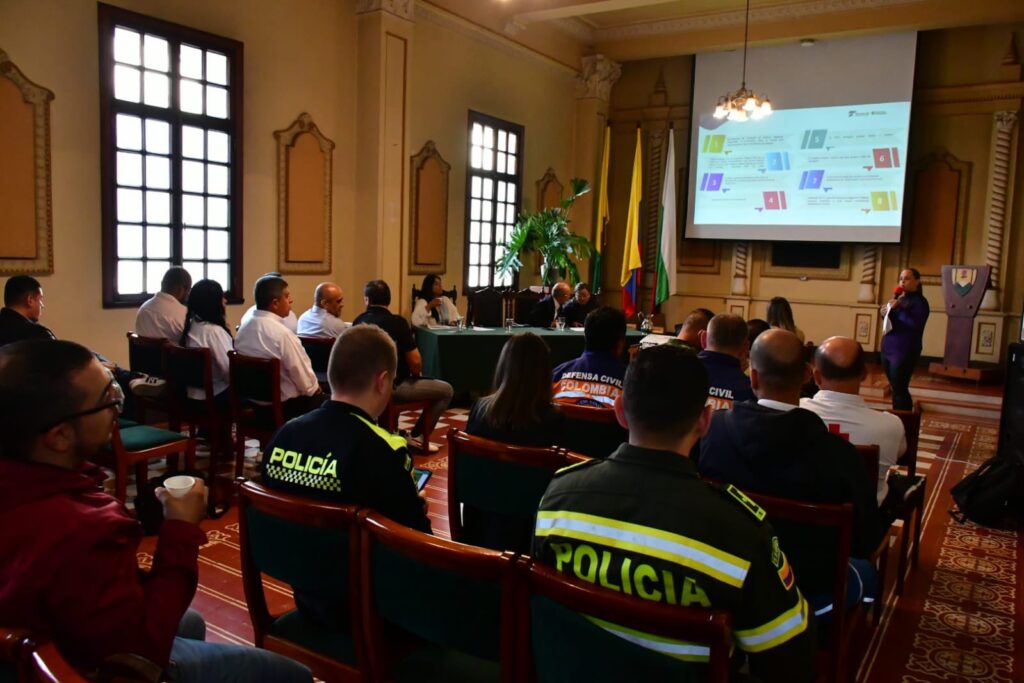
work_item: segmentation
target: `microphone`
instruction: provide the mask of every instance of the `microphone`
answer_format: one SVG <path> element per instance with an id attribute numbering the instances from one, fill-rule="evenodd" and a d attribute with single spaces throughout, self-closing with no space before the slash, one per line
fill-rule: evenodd
<path id="1" fill-rule="evenodd" d="M 896 286 L 893 291 L 893 296 L 894 298 L 898 298 L 902 295 L 904 294 L 904 290 L 902 286 Z"/>

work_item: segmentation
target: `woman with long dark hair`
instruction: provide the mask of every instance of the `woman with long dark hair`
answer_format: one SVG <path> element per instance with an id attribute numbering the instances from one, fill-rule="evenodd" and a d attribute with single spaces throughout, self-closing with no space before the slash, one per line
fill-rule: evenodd
<path id="1" fill-rule="evenodd" d="M 924 329 L 930 313 L 930 305 L 923 295 L 919 270 L 909 267 L 901 272 L 898 286 L 894 291 L 893 298 L 881 308 L 881 316 L 886 316 L 889 324 L 885 326 L 881 346 L 883 368 L 892 388 L 892 407 L 898 410 L 913 410 L 913 401 L 909 391 L 910 381 L 922 351 Z"/>
<path id="2" fill-rule="evenodd" d="M 767 321 L 772 328 L 778 328 L 787 330 L 797 335 L 802 343 L 805 341 L 805 336 L 803 331 L 798 328 L 795 324 L 791 306 L 785 297 L 773 297 L 770 302 L 767 313 Z"/>
<path id="3" fill-rule="evenodd" d="M 443 281 L 438 274 L 428 274 L 424 278 L 415 303 L 411 318 L 413 326 L 419 327 L 433 325 L 447 325 L 454 324 L 459 317 L 459 312 L 450 298 L 444 295 Z"/>
<path id="4" fill-rule="evenodd" d="M 180 341 L 180 346 L 188 348 L 210 348 L 214 394 L 219 403 L 226 405 L 227 391 L 229 384 L 229 365 L 227 352 L 233 349 L 233 339 L 226 321 L 226 299 L 221 285 L 214 280 L 203 279 L 193 285 L 187 300 L 187 314 L 184 328 Z M 201 400 L 205 397 L 201 388 L 188 388 L 188 398 Z"/>

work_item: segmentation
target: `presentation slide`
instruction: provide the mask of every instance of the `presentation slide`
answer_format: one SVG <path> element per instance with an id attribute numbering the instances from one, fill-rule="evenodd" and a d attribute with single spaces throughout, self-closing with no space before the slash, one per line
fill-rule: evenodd
<path id="1" fill-rule="evenodd" d="M 690 188 L 686 234 L 687 238 L 890 243 L 899 242 L 904 206 L 904 193 L 916 35 L 903 34 L 880 44 L 880 37 L 839 41 L 815 52 L 795 46 L 765 48 L 749 58 L 764 73 L 767 64 L 775 63 L 777 71 L 764 90 L 776 108 L 771 117 L 741 122 L 716 119 L 711 115 L 715 101 L 709 93 L 727 90 L 730 58 L 702 70 L 699 55 L 694 102 L 708 103 L 703 112 L 695 106 L 691 143 Z M 851 54 L 875 55 L 858 61 L 849 59 Z M 779 79 L 779 73 L 791 73 L 792 79 Z"/>

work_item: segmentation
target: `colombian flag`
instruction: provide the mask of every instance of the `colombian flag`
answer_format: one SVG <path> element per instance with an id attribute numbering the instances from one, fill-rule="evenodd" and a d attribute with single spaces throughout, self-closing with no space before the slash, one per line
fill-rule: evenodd
<path id="1" fill-rule="evenodd" d="M 777 570 L 779 577 L 787 591 L 793 587 L 795 581 L 795 577 L 792 569 L 784 553 L 782 555 L 782 565 Z"/>
<path id="2" fill-rule="evenodd" d="M 636 313 L 637 284 L 642 263 L 640 252 L 640 203 L 642 195 L 642 170 L 641 131 L 638 126 L 636 133 L 636 144 L 625 235 L 624 252 L 620 282 L 622 286 L 622 299 L 623 309 L 628 319 Z"/>

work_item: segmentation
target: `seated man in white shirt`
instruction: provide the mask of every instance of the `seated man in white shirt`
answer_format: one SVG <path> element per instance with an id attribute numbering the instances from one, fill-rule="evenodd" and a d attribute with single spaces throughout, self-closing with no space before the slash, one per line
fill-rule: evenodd
<path id="1" fill-rule="evenodd" d="M 293 310 L 289 310 L 287 314 L 280 318 L 281 323 L 294 334 L 297 334 L 297 327 L 298 323 L 296 315 Z M 245 325 L 252 317 L 259 307 L 255 304 L 244 313 L 240 322 L 240 327 Z M 260 279 L 268 277 L 281 277 L 281 273 L 272 271 L 264 274 Z"/>
<path id="2" fill-rule="evenodd" d="M 886 473 L 906 451 L 905 431 L 901 420 L 894 415 L 870 408 L 859 394 L 860 385 L 866 374 L 864 354 L 860 344 L 853 339 L 836 336 L 828 339 L 819 346 L 815 354 L 814 380 L 821 389 L 811 398 L 802 398 L 799 406 L 818 414 L 832 432 L 836 432 L 858 445 L 879 445 L 879 471 L 877 485 L 877 499 L 880 504 L 886 493 Z"/>
<path id="3" fill-rule="evenodd" d="M 167 340 L 173 343 L 178 343 L 184 327 L 186 316 L 186 302 L 192 286 L 191 274 L 181 266 L 173 266 L 166 271 L 161 282 L 161 291 L 142 304 L 137 313 L 134 330 L 139 336 Z"/>
<path id="4" fill-rule="evenodd" d="M 292 301 L 287 282 L 280 277 L 264 276 L 257 281 L 254 292 L 257 309 L 250 318 L 241 325 L 235 341 L 235 348 L 238 353 L 249 356 L 280 359 L 281 395 L 286 419 L 290 419 L 316 408 L 325 400 L 310 360 L 299 340 L 281 321 L 291 310 Z"/>
<path id="5" fill-rule="evenodd" d="M 317 285 L 314 292 L 314 302 L 312 307 L 301 315 L 298 320 L 297 334 L 301 336 L 314 337 L 337 337 L 352 324 L 341 320 L 341 315 L 344 304 L 344 293 L 336 283 L 324 282 Z"/>

